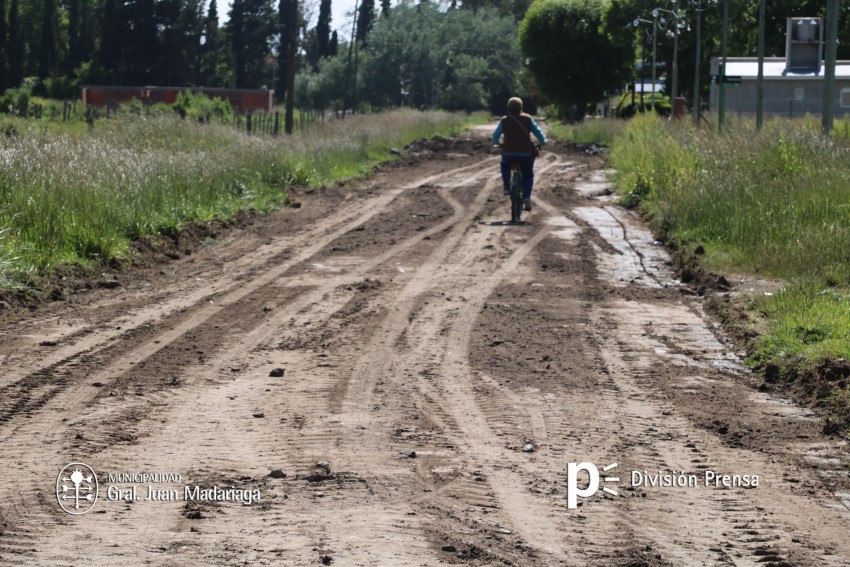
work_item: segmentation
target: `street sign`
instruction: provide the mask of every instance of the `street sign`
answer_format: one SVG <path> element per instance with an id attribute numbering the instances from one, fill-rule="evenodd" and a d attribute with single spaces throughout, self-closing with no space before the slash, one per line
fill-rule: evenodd
<path id="1" fill-rule="evenodd" d="M 728 76 L 723 76 L 723 85 L 737 85 L 741 84 L 742 80 L 742 76 L 730 76 L 726 75 Z M 710 75 L 710 84 L 715 85 L 719 84 L 720 75 L 715 74 Z"/>

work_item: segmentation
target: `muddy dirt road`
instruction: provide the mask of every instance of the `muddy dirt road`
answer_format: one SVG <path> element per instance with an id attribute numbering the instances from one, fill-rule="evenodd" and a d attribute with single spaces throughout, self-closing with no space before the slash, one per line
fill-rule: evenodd
<path id="1" fill-rule="evenodd" d="M 487 154 L 482 130 L 344 189 L 300 190 L 291 197 L 301 204 L 228 231 L 156 269 L 132 272 L 28 313 L 4 313 L 0 332 L 0 564 L 5 565 L 533 565 L 850 565 L 850 483 L 846 442 L 823 435 L 820 422 L 807 412 L 758 388 L 703 309 L 703 299 L 675 280 L 667 255 L 633 216 L 611 204 L 600 158 L 560 147 L 538 160 L 535 208 L 523 226 L 508 226 L 495 157 Z M 595 465 L 601 477 L 598 492 L 587 494 L 588 473 L 576 475 L 577 508 L 567 508 L 568 462 Z M 60 509 L 56 494 L 72 512 L 88 509 L 95 482 L 83 464 L 96 472 L 98 493 L 92 510 L 75 516 Z M 730 476 L 705 486 L 706 474 Z"/>

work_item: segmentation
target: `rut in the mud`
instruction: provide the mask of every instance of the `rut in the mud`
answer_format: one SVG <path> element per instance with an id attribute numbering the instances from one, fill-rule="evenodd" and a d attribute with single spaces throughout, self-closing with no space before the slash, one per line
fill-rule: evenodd
<path id="1" fill-rule="evenodd" d="M 0 346 L 0 444 L 8 482 L 0 484 L 0 563 L 14 565 L 118 564 L 199 565 L 651 565 L 850 565 L 847 446 L 822 434 L 816 419 L 753 388 L 736 352 L 721 339 L 698 298 L 677 282 L 668 258 L 634 216 L 613 205 L 599 158 L 561 147 L 538 160 L 535 209 L 521 226 L 508 226 L 495 156 L 481 155 L 478 132 L 403 167 L 392 167 L 353 188 L 298 191 L 300 206 L 264 217 L 161 269 L 125 277 L 122 287 L 93 291 L 4 322 Z M 56 474 L 71 462 L 88 463 L 103 481 L 95 509 L 81 516 L 68 515 L 56 505 Z M 587 461 L 600 466 L 617 463 L 617 497 L 600 491 L 568 510 L 565 491 L 567 464 Z M 759 475 L 758 488 L 632 486 L 632 473 Z M 259 501 L 186 499 L 186 485 L 197 492 L 219 489 L 262 496 Z M 116 473 L 180 474 L 162 483 L 107 481 Z M 123 499 L 135 483 L 139 500 Z"/>

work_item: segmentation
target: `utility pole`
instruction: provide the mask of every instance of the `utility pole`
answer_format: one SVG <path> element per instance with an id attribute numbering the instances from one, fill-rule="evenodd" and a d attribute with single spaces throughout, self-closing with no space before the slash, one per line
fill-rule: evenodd
<path id="1" fill-rule="evenodd" d="M 656 112 L 655 102 L 656 84 L 656 78 L 657 68 L 656 61 L 657 39 L 657 23 L 658 19 L 656 10 L 653 15 L 653 28 L 652 39 L 653 43 L 652 58 L 652 88 L 651 101 L 652 113 Z"/>
<path id="2" fill-rule="evenodd" d="M 719 100 L 718 127 L 719 131 L 722 131 L 725 115 L 725 82 L 726 70 L 727 50 L 728 28 L 728 8 L 729 0 L 723 0 L 723 19 L 722 32 L 721 55 L 721 63 L 719 73 Z"/>
<path id="3" fill-rule="evenodd" d="M 759 0 L 758 40 L 757 52 L 758 58 L 758 71 L 756 89 L 756 125 L 757 129 L 761 129 L 763 125 L 763 92 L 764 72 L 765 30 L 765 20 L 766 0 Z"/>
<path id="4" fill-rule="evenodd" d="M 653 11 L 653 20 L 651 21 L 640 18 L 635 18 L 631 24 L 634 28 L 638 28 L 642 22 L 647 24 L 652 23 L 653 27 L 652 40 L 653 44 L 652 55 L 652 83 L 651 106 L 652 112 L 655 112 L 655 92 L 656 70 L 656 42 L 657 22 L 658 8 Z M 641 50 L 642 54 L 641 93 L 641 111 L 645 112 L 644 101 L 644 94 L 645 88 L 644 84 L 645 50 L 645 41 L 643 41 Z"/>
<path id="5" fill-rule="evenodd" d="M 294 119 L 293 115 L 294 107 L 295 66 L 298 40 L 297 24 L 298 18 L 298 0 L 290 0 L 291 4 L 290 22 L 292 22 L 290 33 L 287 72 L 287 89 L 285 115 L 285 133 L 290 136 L 293 132 L 293 125 Z"/>
<path id="6" fill-rule="evenodd" d="M 701 4 L 701 0 L 698 0 L 696 15 L 696 45 L 695 49 L 696 53 L 695 62 L 694 88 L 693 95 L 693 107 L 695 126 L 699 127 L 700 113 L 700 95 L 699 93 L 700 81 L 701 33 L 701 15 L 702 11 Z"/>
<path id="7" fill-rule="evenodd" d="M 825 59 L 825 68 L 822 117 L 822 130 L 824 134 L 829 134 L 833 127 L 835 69 L 837 50 L 837 39 L 839 4 L 839 0 L 827 0 L 826 16 Z"/>
<path id="8" fill-rule="evenodd" d="M 672 117 L 675 117 L 676 104 L 676 100 L 678 96 L 678 48 L 679 26 L 681 16 L 676 10 L 676 1 L 674 0 L 674 9 L 670 10 L 662 8 L 657 8 L 653 10 L 653 16 L 657 18 L 660 12 L 665 12 L 673 16 L 674 22 L 674 38 L 673 61 L 673 71 L 670 97 L 672 106 Z"/>
<path id="9" fill-rule="evenodd" d="M 675 115 L 676 101 L 678 94 L 678 48 L 679 26 L 679 16 L 674 10 L 673 14 L 674 18 L 674 40 L 673 63 L 673 72 L 671 89 L 673 98 L 673 111 Z"/>

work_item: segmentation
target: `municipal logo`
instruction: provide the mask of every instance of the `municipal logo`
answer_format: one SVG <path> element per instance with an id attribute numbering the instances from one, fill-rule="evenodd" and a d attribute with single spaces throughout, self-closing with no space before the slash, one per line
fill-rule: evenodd
<path id="1" fill-rule="evenodd" d="M 70 463 L 61 469 L 56 482 L 56 493 L 58 504 L 65 512 L 75 515 L 85 514 L 93 508 L 98 496 L 98 482 L 97 477 L 93 469 L 84 463 Z"/>

